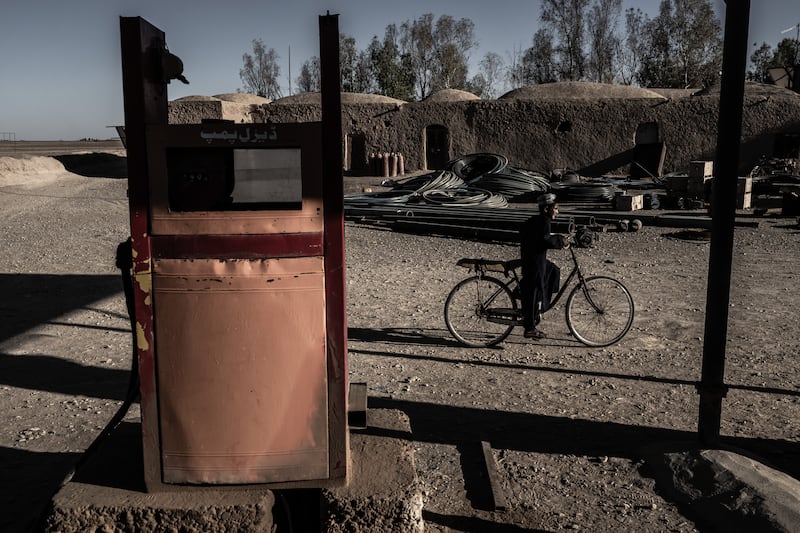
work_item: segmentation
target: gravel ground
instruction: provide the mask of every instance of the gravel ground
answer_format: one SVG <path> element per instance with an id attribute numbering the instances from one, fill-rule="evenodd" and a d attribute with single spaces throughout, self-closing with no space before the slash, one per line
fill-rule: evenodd
<path id="1" fill-rule="evenodd" d="M 396 234 L 352 225 L 347 226 L 349 346 L 353 380 L 369 382 L 372 405 L 398 408 L 409 414 L 417 446 L 417 469 L 429 497 L 424 511 L 429 531 L 489 531 L 496 524 L 508 524 L 506 531 L 578 529 L 600 531 L 695 531 L 703 527 L 660 496 L 642 458 L 643 449 L 656 443 L 682 450 L 696 442 L 698 397 L 695 386 L 700 377 L 707 272 L 708 242 L 685 239 L 685 231 L 647 227 L 637 233 L 604 233 L 593 249 L 581 251 L 582 265 L 588 272 L 619 277 L 632 291 L 637 307 L 634 328 L 619 345 L 603 349 L 585 348 L 570 337 L 560 306 L 548 313 L 542 325 L 549 338 L 533 343 L 516 333 L 496 349 L 463 349 L 452 340 L 442 321 L 442 306 L 448 290 L 467 273 L 454 265 L 459 257 L 515 258 L 516 247 Z M 800 432 L 800 367 L 795 358 L 798 348 L 798 326 L 795 313 L 798 245 L 797 230 L 778 219 L 737 232 L 726 382 L 732 387 L 724 403 L 722 432 L 728 443 L 762 454 L 797 477 L 798 439 Z M 500 467 L 501 483 L 509 501 L 506 513 L 487 512 L 486 481 L 480 476 L 480 441 L 490 441 Z M 566 271 L 566 254 L 550 253 Z"/>
<path id="2" fill-rule="evenodd" d="M 346 231 L 350 378 L 368 383 L 370 407 L 400 409 L 410 417 L 417 470 L 424 491 L 426 531 L 708 531 L 708 526 L 663 497 L 641 453 L 649 444 L 683 449 L 696 443 L 698 395 L 695 386 L 700 377 L 709 245 L 700 232 L 647 226 L 637 233 L 603 233 L 593 249 L 579 251 L 586 272 L 618 277 L 631 289 L 637 308 L 633 329 L 619 345 L 603 349 L 585 348 L 569 336 L 561 307 L 547 313 L 543 326 L 549 338 L 531 343 L 516 332 L 496 349 L 461 348 L 447 332 L 441 313 L 447 292 L 468 273 L 454 264 L 460 257 L 515 258 L 515 246 L 405 234 L 347 222 Z M 126 390 L 130 357 L 129 327 L 113 255 L 117 244 L 128 236 L 126 182 L 70 160 L 72 171 L 11 173 L 0 170 L 0 282 L 4 290 L 0 355 L 0 531 L 24 531 L 68 468 L 115 412 Z M 797 319 L 800 242 L 795 218 L 762 218 L 758 228 L 737 228 L 725 381 L 731 387 L 723 405 L 722 433 L 726 444 L 751 452 L 800 479 L 800 324 Z M 504 512 L 490 511 L 487 482 L 481 466 L 481 441 L 490 442 L 508 505 Z M 567 270 L 567 254 L 552 251 L 551 258 Z M 133 410 L 126 419 L 135 422 L 139 414 Z"/>

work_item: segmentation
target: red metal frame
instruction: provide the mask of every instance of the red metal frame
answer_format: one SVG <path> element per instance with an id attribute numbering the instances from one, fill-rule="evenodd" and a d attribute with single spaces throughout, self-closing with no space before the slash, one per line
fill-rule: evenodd
<path id="1" fill-rule="evenodd" d="M 303 233 L 297 234 L 247 235 L 215 235 L 199 237 L 188 235 L 160 235 L 151 237 L 152 258 L 204 258 L 223 259 L 232 258 L 251 259 L 269 257 L 298 257 L 323 255 L 323 235 L 319 233 Z"/>
<path id="2" fill-rule="evenodd" d="M 149 124 L 167 124 L 168 104 L 165 83 L 154 81 L 160 78 L 155 61 L 161 51 L 166 49 L 164 33 L 139 17 L 120 17 L 120 24 L 122 47 L 125 129 L 128 172 L 128 189 L 133 260 L 134 296 L 136 333 L 140 382 L 142 427 L 145 471 L 145 481 L 160 480 L 160 469 L 157 462 L 157 452 L 159 444 L 159 433 L 157 424 L 146 424 L 144 420 L 157 420 L 157 396 L 151 291 L 151 243 L 149 237 L 148 208 L 148 173 L 146 139 L 145 131 Z"/>

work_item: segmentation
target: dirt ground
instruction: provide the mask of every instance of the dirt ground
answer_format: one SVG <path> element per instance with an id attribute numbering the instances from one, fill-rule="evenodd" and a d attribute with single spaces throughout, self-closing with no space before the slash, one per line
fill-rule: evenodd
<path id="1" fill-rule="evenodd" d="M 579 251 L 585 271 L 621 278 L 635 297 L 636 317 L 632 330 L 618 346 L 589 349 L 570 338 L 561 306 L 547 313 L 542 329 L 549 335 L 544 341 L 529 342 L 516 331 L 497 348 L 475 349 L 458 346 L 441 318 L 447 292 L 468 273 L 454 264 L 460 257 L 515 258 L 515 246 L 397 233 L 348 222 L 346 228 L 348 339 L 350 380 L 368 382 L 370 408 L 400 409 L 410 417 L 416 464 L 425 499 L 425 531 L 711 531 L 710 526 L 664 497 L 643 460 L 642 449 L 654 444 L 681 451 L 697 444 L 698 381 L 701 373 L 709 243 L 700 231 L 647 226 L 637 233 L 603 233 L 593 248 Z M 0 148 L 0 283 L 4 294 L 0 309 L 0 531 L 25 531 L 68 469 L 115 412 L 126 391 L 130 361 L 129 325 L 114 259 L 115 246 L 129 235 L 122 147 L 89 145 L 41 151 L 20 168 L 21 153 Z M 722 432 L 725 444 L 739 448 L 800 479 L 800 322 L 797 318 L 800 240 L 796 218 L 763 217 L 757 228 L 739 227 L 736 232 L 726 370 L 729 391 L 723 403 Z M 481 465 L 481 440 L 491 443 L 508 509 L 499 513 L 490 510 L 488 484 Z M 567 270 L 567 254 L 552 251 L 551 258 Z M 125 420 L 135 423 L 139 414 L 134 408 Z"/>

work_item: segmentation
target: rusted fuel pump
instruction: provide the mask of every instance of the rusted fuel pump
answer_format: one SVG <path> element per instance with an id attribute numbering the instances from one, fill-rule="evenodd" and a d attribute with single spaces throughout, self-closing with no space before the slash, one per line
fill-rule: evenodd
<path id="1" fill-rule="evenodd" d="M 221 122 L 171 126 L 167 120 L 167 83 L 182 77 L 180 61 L 166 50 L 164 33 L 139 17 L 120 18 L 133 264 L 135 322 L 140 382 L 145 484 L 150 492 L 173 486 L 265 484 L 271 488 L 323 487 L 345 483 L 348 464 L 346 330 L 345 317 L 340 103 L 338 89 L 338 23 L 335 16 L 320 17 L 323 89 L 336 87 L 334 97 L 323 95 L 323 121 L 298 124 L 237 124 Z"/>

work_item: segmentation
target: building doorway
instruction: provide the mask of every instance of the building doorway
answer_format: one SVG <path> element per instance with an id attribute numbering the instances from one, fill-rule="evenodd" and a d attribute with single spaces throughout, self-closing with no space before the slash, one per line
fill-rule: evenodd
<path id="1" fill-rule="evenodd" d="M 350 133 L 345 136 L 344 163 L 344 171 L 352 175 L 367 175 L 369 167 L 366 151 L 366 139 L 364 133 Z"/>
<path id="2" fill-rule="evenodd" d="M 425 128 L 425 140 L 426 170 L 439 170 L 444 168 L 450 159 L 450 147 L 449 132 L 446 127 L 439 125 L 430 125 Z"/>

